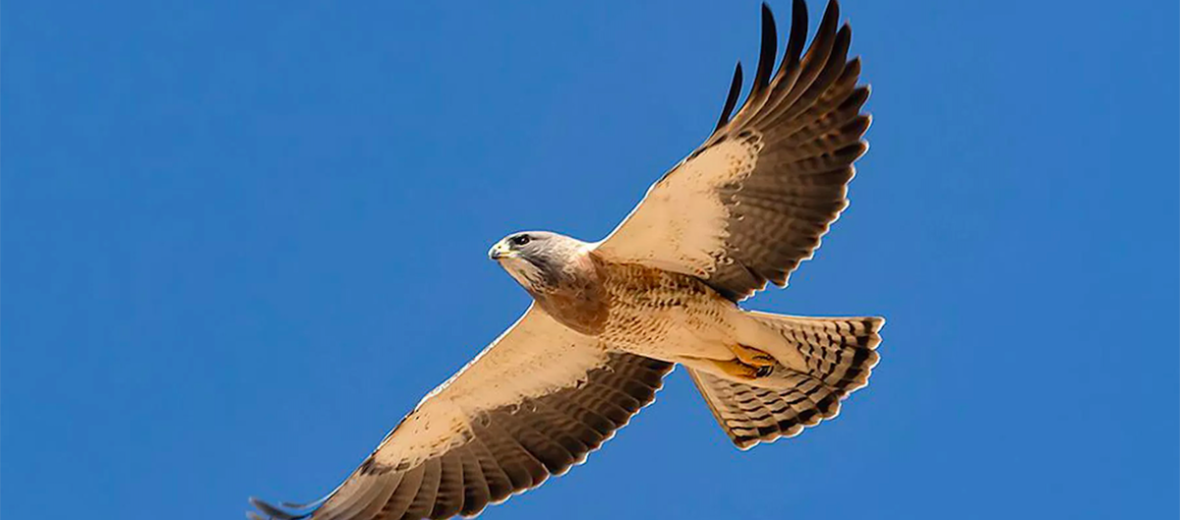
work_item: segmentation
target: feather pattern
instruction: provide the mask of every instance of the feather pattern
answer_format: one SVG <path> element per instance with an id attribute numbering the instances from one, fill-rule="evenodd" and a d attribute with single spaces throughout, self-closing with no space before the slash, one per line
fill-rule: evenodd
<path id="1" fill-rule="evenodd" d="M 591 339 L 568 330 L 540 311 L 532 308 L 523 318 L 462 372 L 423 401 L 334 493 L 309 508 L 281 508 L 253 498 L 257 516 L 279 520 L 308 518 L 350 520 L 447 518 L 460 514 L 471 517 L 491 504 L 532 488 L 584 461 L 644 406 L 652 402 L 672 364 L 632 354 L 606 351 Z M 489 401 L 485 395 L 508 375 L 504 356 L 516 357 L 512 366 L 524 366 L 538 375 L 527 378 L 536 388 L 509 387 L 516 399 L 504 402 Z M 486 392 L 475 394 L 464 393 L 467 383 L 487 382 Z M 538 362 L 537 355 L 557 351 L 562 356 Z"/>
<path id="2" fill-rule="evenodd" d="M 740 64 L 716 129 L 702 145 L 651 187 L 644 199 L 596 249 L 603 257 L 616 262 L 631 262 L 697 276 L 728 298 L 738 302 L 771 283 L 785 286 L 792 271 L 813 255 L 825 233 L 847 205 L 847 185 L 855 173 L 853 163 L 868 149 L 863 137 L 871 119 L 860 111 L 868 96 L 868 87 L 856 86 L 861 68 L 858 59 L 847 60 L 852 33 L 848 25 L 839 26 L 839 6 L 834 0 L 829 3 L 811 45 L 804 54 L 808 13 L 804 0 L 795 0 L 784 60 L 772 75 L 778 40 L 773 15 L 764 4 L 762 14 L 762 50 L 751 90 L 740 109 L 730 118 L 740 87 Z"/>
<path id="3" fill-rule="evenodd" d="M 800 355 L 804 366 L 797 370 L 784 368 L 777 371 L 773 382 L 763 382 L 764 386 L 727 380 L 702 372 L 690 369 L 689 373 L 704 397 L 715 417 L 735 445 L 742 449 L 747 449 L 759 443 L 797 435 L 805 429 L 837 416 L 842 401 L 855 391 L 867 385 L 872 369 L 880 359 L 876 349 L 880 341 L 879 332 L 884 323 L 883 319 L 875 317 L 851 318 L 810 318 L 750 312 L 749 315 L 782 335 Z"/>

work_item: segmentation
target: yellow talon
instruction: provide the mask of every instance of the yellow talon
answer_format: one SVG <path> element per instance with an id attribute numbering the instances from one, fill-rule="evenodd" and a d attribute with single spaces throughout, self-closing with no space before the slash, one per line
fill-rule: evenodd
<path id="1" fill-rule="evenodd" d="M 741 363 L 755 367 L 758 369 L 772 369 L 778 362 L 774 357 L 764 351 L 740 344 L 737 344 L 731 349 L 737 358 Z"/>
<path id="2" fill-rule="evenodd" d="M 762 368 L 744 363 L 738 359 L 724 360 L 717 360 L 709 359 L 710 362 L 724 373 L 737 379 L 748 380 L 753 380 L 765 375 Z"/>

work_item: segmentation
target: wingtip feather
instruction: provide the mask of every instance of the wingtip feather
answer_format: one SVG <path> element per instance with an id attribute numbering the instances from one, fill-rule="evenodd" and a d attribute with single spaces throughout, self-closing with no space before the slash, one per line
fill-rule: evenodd
<path id="1" fill-rule="evenodd" d="M 760 55 L 753 87 L 751 93 L 751 97 L 764 92 L 769 85 L 771 75 L 777 54 L 777 30 L 773 14 L 768 5 L 763 2 L 761 12 L 761 24 L 762 36 Z"/>
<path id="2" fill-rule="evenodd" d="M 252 506 L 260 512 L 267 516 L 263 517 L 253 512 L 249 512 L 247 516 L 253 515 L 255 517 L 265 520 L 298 520 L 309 517 L 312 513 L 294 514 L 292 512 L 284 510 L 256 497 L 249 497 L 249 501 Z"/>
<path id="3" fill-rule="evenodd" d="M 792 18 L 788 36 L 786 52 L 781 65 L 783 72 L 795 66 L 800 62 L 802 54 L 806 41 L 808 26 L 808 12 L 807 5 L 805 0 L 795 0 L 792 7 Z"/>
<path id="4" fill-rule="evenodd" d="M 725 126 L 729 121 L 740 94 L 743 76 L 741 62 L 739 61 L 736 65 L 728 94 L 719 120 L 714 130 L 715 132 Z"/>

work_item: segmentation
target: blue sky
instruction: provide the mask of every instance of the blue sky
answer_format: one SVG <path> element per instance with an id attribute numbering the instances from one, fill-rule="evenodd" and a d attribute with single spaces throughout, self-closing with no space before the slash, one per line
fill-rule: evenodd
<path id="1" fill-rule="evenodd" d="M 474 2 L 208 2 L 6 2 L 2 25 L 2 317 L 0 516 L 7 518 L 241 518 L 248 495 L 308 501 L 333 488 L 421 396 L 464 363 L 525 309 L 528 296 L 484 254 L 491 243 L 515 229 L 543 227 L 594 240 L 611 230 L 655 179 L 703 139 L 716 121 L 736 58 L 752 65 L 759 44 L 757 2 L 584 2 L 530 7 Z M 1180 494 L 1178 302 L 1177 11 L 1176 2 L 891 2 L 846 0 L 842 16 L 854 25 L 853 51 L 865 58 L 863 78 L 873 85 L 871 145 L 851 189 L 852 205 L 788 290 L 761 294 L 749 307 L 798 314 L 882 314 L 889 319 L 873 384 L 850 399 L 839 419 L 792 439 L 743 453 L 731 448 L 683 371 L 672 375 L 659 400 L 585 465 L 487 513 L 486 518 L 715 517 L 740 518 L 1175 518 Z M 771 3 L 785 26 L 789 1 Z"/>

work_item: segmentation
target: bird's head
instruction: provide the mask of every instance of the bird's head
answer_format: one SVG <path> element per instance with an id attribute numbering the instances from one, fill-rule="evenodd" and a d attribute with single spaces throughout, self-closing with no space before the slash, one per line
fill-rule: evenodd
<path id="1" fill-rule="evenodd" d="M 551 232 L 537 231 L 512 233 L 495 244 L 489 251 L 489 258 L 496 261 L 515 279 L 523 286 L 533 292 L 544 292 L 548 288 L 561 284 L 563 280 L 575 275 L 572 269 L 573 265 L 584 253 L 586 244 L 579 240 Z"/>

